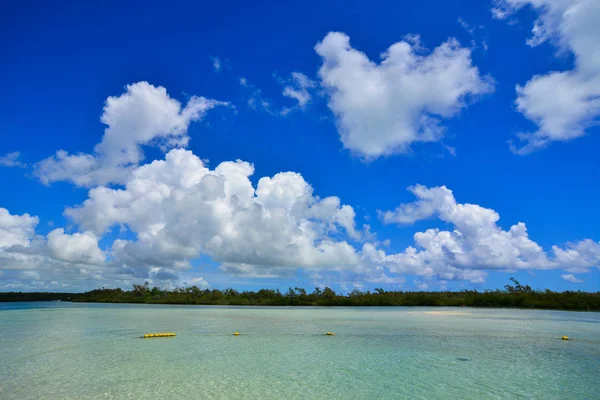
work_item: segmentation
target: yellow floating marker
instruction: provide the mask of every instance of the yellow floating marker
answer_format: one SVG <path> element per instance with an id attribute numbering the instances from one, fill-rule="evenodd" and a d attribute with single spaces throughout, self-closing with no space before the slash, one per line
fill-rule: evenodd
<path id="1" fill-rule="evenodd" d="M 335 336 L 335 333 L 331 332 L 327 332 L 326 335 L 329 336 Z"/>
<path id="2" fill-rule="evenodd" d="M 234 332 L 233 336 L 234 335 L 235 336 L 239 336 L 239 332 Z"/>
<path id="3" fill-rule="evenodd" d="M 172 337 L 177 335 L 174 333 L 154 333 L 156 334 L 150 333 L 152 334 L 144 334 L 143 337 L 144 338 L 164 337 Z"/>
<path id="4" fill-rule="evenodd" d="M 562 340 L 570 340 L 568 336 L 562 336 Z"/>

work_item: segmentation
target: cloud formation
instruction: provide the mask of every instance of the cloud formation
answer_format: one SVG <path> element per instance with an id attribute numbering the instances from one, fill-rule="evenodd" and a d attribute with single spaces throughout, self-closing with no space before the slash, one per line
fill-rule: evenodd
<path id="1" fill-rule="evenodd" d="M 156 87 L 144 81 L 126 86 L 126 93 L 116 97 L 109 97 L 106 101 L 101 120 L 107 127 L 100 143 L 95 146 L 93 154 L 80 153 L 70 154 L 63 150 L 57 151 L 55 155 L 36 163 L 34 173 L 45 185 L 58 181 L 69 181 L 78 186 L 89 187 L 102 184 L 125 182 L 130 173 L 145 158 L 141 145 L 158 147 L 165 150 L 177 147 L 185 147 L 190 139 L 187 133 L 190 123 L 202 119 L 206 112 L 214 107 L 229 105 L 226 103 L 192 95 L 185 107 L 177 100 L 170 97 L 164 87 Z"/>
<path id="2" fill-rule="evenodd" d="M 68 234 L 61 228 L 53 230 L 45 237 L 34 232 L 39 219 L 28 214 L 15 215 L 0 207 L 0 277 L 0 289 L 7 290 L 72 290 L 93 289 L 102 286 L 129 286 L 133 283 L 146 281 L 167 288 L 195 285 L 205 288 L 210 286 L 202 277 L 182 278 L 167 268 L 145 266 L 141 268 L 131 268 L 115 259 L 106 260 L 105 252 L 100 249 L 97 236 L 88 231 Z"/>
<path id="3" fill-rule="evenodd" d="M 292 72 L 291 77 L 288 81 L 284 81 L 283 97 L 284 96 L 298 101 L 295 107 L 287 107 L 282 109 L 281 114 L 286 115 L 295 109 L 304 110 L 309 102 L 311 101 L 312 97 L 311 91 L 317 86 L 316 82 L 312 80 L 305 75 L 299 72 Z"/>
<path id="4" fill-rule="evenodd" d="M 113 226 L 124 225 L 137 235 L 138 240 L 116 240 L 111 247 L 112 255 L 120 262 L 129 266 L 151 265 L 178 269 L 187 268 L 190 259 L 206 254 L 230 268 L 236 265 L 238 273 L 244 270 L 243 266 L 262 267 L 311 267 L 356 264 L 358 259 L 353 247 L 343 240 L 336 240 L 332 237 L 341 233 L 357 238 L 361 235 L 355 230 L 354 211 L 350 206 L 342 205 L 338 197 L 316 198 L 309 184 L 297 173 L 287 172 L 261 178 L 255 189 L 249 179 L 254 171 L 253 165 L 241 161 L 220 163 L 214 170 L 208 169 L 198 157 L 186 150 L 176 149 L 170 151 L 163 160 L 142 166 L 133 171 L 123 190 L 101 186 L 90 190 L 88 199 L 79 207 L 67 209 L 66 214 L 83 229 L 101 235 Z"/>
<path id="5" fill-rule="evenodd" d="M 6 208 L 0 208 L 0 248 L 6 248 L 17 245 L 26 246 L 33 235 L 36 227 L 39 222 L 38 218 L 34 216 L 33 217 L 28 214 L 18 215 L 12 215 Z"/>
<path id="6" fill-rule="evenodd" d="M 27 166 L 23 163 L 19 161 L 20 153 L 20 152 L 16 151 L 18 152 L 10 152 L 3 156 L 0 156 L 0 166 L 9 167 L 23 167 Z"/>
<path id="7" fill-rule="evenodd" d="M 576 269 L 580 272 L 585 272 L 588 268 L 600 265 L 600 244 L 591 240 L 586 240 L 575 243 L 567 243 L 566 248 L 553 246 L 551 255 L 547 254 L 540 245 L 529 238 L 525 224 L 521 221 L 504 231 L 498 224 L 500 217 L 496 211 L 475 204 L 457 203 L 452 192 L 444 186 L 429 188 L 419 185 L 408 188 L 418 199 L 414 202 L 401 205 L 392 211 L 380 212 L 380 217 L 384 223 L 410 224 L 423 219 L 436 218 L 452 225 L 453 231 L 434 229 L 415 233 L 414 238 L 416 247 L 409 246 L 403 253 L 388 255 L 367 244 L 363 251 L 369 258 L 387 265 L 393 272 L 405 272 L 431 276 L 436 275 L 442 279 L 464 279 L 476 282 L 482 282 L 486 269 L 508 270 L 527 269 Z"/>
<path id="8" fill-rule="evenodd" d="M 300 271 L 319 285 L 337 283 L 343 287 L 363 288 L 368 284 L 400 286 L 406 281 L 406 275 L 413 275 L 421 288 L 431 287 L 433 278 L 440 284 L 453 280 L 483 283 L 488 270 L 564 269 L 570 275 L 583 273 L 600 264 L 600 243 L 588 239 L 554 247 L 547 252 L 529 237 L 525 223 L 519 222 L 506 230 L 498 224 L 500 216 L 496 211 L 474 204 L 456 202 L 453 192 L 444 186 L 430 188 L 418 185 L 409 188 L 417 200 L 378 214 L 384 223 L 406 225 L 419 221 L 436 219 L 452 226 L 452 230 L 432 229 L 414 234 L 414 244 L 397 253 L 388 250 L 389 240 L 378 240 L 368 225 L 357 229 L 355 209 L 336 196 L 319 197 L 300 173 L 287 171 L 251 180 L 255 166 L 242 160 L 223 162 L 211 169 L 192 151 L 178 148 L 168 150 L 164 158 L 143 164 L 142 144 L 159 145 L 171 142 L 165 148 L 188 142 L 187 127 L 212 106 L 201 98 L 193 98 L 185 107 L 168 96 L 165 89 L 143 83 L 129 86 L 127 94 L 107 100 L 102 120 L 108 127 L 94 154 L 63 155 L 49 160 L 71 174 L 64 178 L 76 184 L 92 186 L 83 204 L 67 207 L 64 214 L 73 225 L 68 229 L 58 227 L 44 236 L 35 232 L 40 218 L 28 214 L 16 215 L 0 207 L 0 267 L 5 289 L 26 286 L 41 288 L 123 286 L 146 281 L 168 288 L 195 284 L 202 288 L 211 286 L 201 277 L 192 275 L 192 262 L 204 256 L 219 264 L 221 273 L 246 278 L 295 278 Z M 117 179 L 98 179 L 112 168 L 121 172 Z M 74 167 L 91 160 L 91 168 Z M 122 183 L 119 187 L 108 185 L 114 182 Z"/>
<path id="9" fill-rule="evenodd" d="M 493 11 L 495 17 L 501 19 L 507 18 L 526 6 L 532 7 L 538 14 L 532 30 L 532 36 L 526 41 L 532 48 L 549 41 L 558 47 L 558 54 L 571 53 L 575 56 L 574 68 L 564 71 L 552 71 L 542 75 L 535 75 L 524 85 L 517 85 L 516 107 L 523 115 L 537 125 L 537 131 L 518 134 L 519 144 L 511 143 L 511 149 L 518 154 L 526 154 L 546 146 L 554 141 L 567 141 L 583 136 L 588 128 L 596 124 L 600 115 L 600 48 L 597 41 L 600 36 L 600 2 L 593 0 L 497 0 Z"/>
<path id="10" fill-rule="evenodd" d="M 439 141 L 444 134 L 443 120 L 455 115 L 466 106 L 469 100 L 494 90 L 491 78 L 481 76 L 478 69 L 472 63 L 470 49 L 462 47 L 457 40 L 450 38 L 430 52 L 424 49 L 418 36 L 409 36 L 389 47 L 381 56 L 382 60 L 378 63 L 370 60 L 365 54 L 353 48 L 347 35 L 339 32 L 330 32 L 314 49 L 324 60 L 319 72 L 320 82 L 328 94 L 328 105 L 335 116 L 341 140 L 345 148 L 365 159 L 369 160 L 396 153 L 407 153 L 412 143 Z"/>
<path id="11" fill-rule="evenodd" d="M 105 256 L 98 246 L 98 241 L 97 237 L 89 232 L 76 233 L 71 235 L 65 233 L 63 228 L 52 230 L 47 236 L 47 242 L 48 248 L 52 257 L 58 260 L 74 263 L 89 264 L 102 264 L 105 260 Z"/>
<path id="12" fill-rule="evenodd" d="M 17 289 L 23 287 L 28 288 L 35 287 L 39 289 L 59 289 L 72 280 L 79 283 L 83 280 L 98 278 L 101 271 L 106 270 L 106 266 L 95 265 L 89 265 L 84 262 L 96 253 L 97 248 L 90 245 L 81 246 L 81 235 L 77 233 L 73 236 L 66 234 L 61 229 L 57 232 L 51 233 L 52 239 L 36 235 L 35 230 L 40 218 L 28 214 L 18 215 L 11 214 L 8 210 L 0 207 L 0 268 L 3 278 L 0 284 L 1 289 Z M 52 241 L 52 245 L 48 246 L 48 241 Z M 81 258 L 77 258 L 77 253 Z"/>
<path id="13" fill-rule="evenodd" d="M 27 214 L 13 215 L 0 208 L 0 269 L 19 279 L 47 285 L 54 280 L 77 286 L 84 282 L 88 285 L 126 285 L 144 280 L 167 287 L 184 286 L 197 277 L 182 277 L 191 267 L 191 261 L 205 254 L 221 265 L 220 270 L 226 274 L 251 278 L 293 277 L 299 269 L 312 276 L 316 284 L 344 283 L 348 287 L 362 288 L 365 284 L 402 285 L 408 275 L 420 277 L 418 286 L 425 289 L 431 279 L 443 282 L 453 280 L 483 283 L 488 270 L 512 271 L 516 270 L 563 269 L 571 274 L 588 272 L 589 268 L 600 265 L 600 244 L 589 239 L 552 248 L 548 253 L 528 236 L 525 224 L 520 222 L 505 230 L 498 225 L 499 213 L 475 204 L 457 203 L 453 193 L 444 186 L 429 188 L 419 185 L 409 188 L 418 200 L 379 214 L 384 223 L 410 224 L 420 220 L 436 218 L 452 225 L 453 230 L 430 229 L 414 234 L 415 244 L 398 253 L 388 253 L 367 234 L 356 229 L 354 209 L 336 197 L 319 198 L 299 173 L 285 172 L 259 179 L 255 187 L 249 179 L 255 169 L 251 164 L 241 161 L 220 163 L 213 171 L 189 150 L 173 149 L 164 158 L 136 168 L 122 190 L 101 186 L 89 190 L 89 197 L 82 205 L 67 209 L 65 213 L 82 231 L 69 234 L 62 228 L 55 229 L 45 237 L 34 234 L 38 219 Z M 102 251 L 98 240 L 106 237 L 114 226 L 125 226 L 134 235 L 116 238 Z M 197 283 L 207 287 L 209 283 L 203 280 Z"/>
<path id="14" fill-rule="evenodd" d="M 583 283 L 584 281 L 576 277 L 572 274 L 564 274 L 560 277 L 566 281 L 573 283 L 580 284 L 578 283 Z"/>

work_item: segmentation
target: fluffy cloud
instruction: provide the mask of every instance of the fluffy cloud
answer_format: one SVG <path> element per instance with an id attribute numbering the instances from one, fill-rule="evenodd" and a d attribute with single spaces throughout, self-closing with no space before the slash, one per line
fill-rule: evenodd
<path id="1" fill-rule="evenodd" d="M 125 225 L 136 234 L 138 240 L 115 240 L 111 250 L 113 258 L 130 267 L 149 265 L 178 269 L 187 268 L 189 260 L 205 253 L 225 265 L 225 270 L 237 265 L 237 273 L 249 268 L 291 268 L 357 264 L 359 258 L 352 246 L 344 240 L 335 240 L 334 236 L 345 235 L 358 239 L 361 235 L 355 230 L 354 211 L 350 206 L 342 205 L 338 197 L 316 198 L 309 184 L 297 173 L 288 172 L 261 178 L 255 189 L 249 179 L 255 170 L 251 164 L 242 161 L 222 163 L 210 171 L 200 159 L 189 151 L 175 149 L 168 153 L 165 160 L 155 161 L 134 170 L 124 189 L 113 189 L 101 186 L 90 190 L 89 197 L 82 206 L 68 209 L 65 213 L 82 228 L 100 235 L 115 225 Z"/>
<path id="2" fill-rule="evenodd" d="M 312 272 L 311 277 L 315 285 L 322 288 L 326 286 L 332 287 L 339 286 L 345 291 L 349 291 L 353 289 L 365 290 L 368 284 L 391 289 L 400 289 L 407 280 L 402 276 L 391 274 L 386 268 L 380 265 L 374 265 L 361 260 L 361 263 L 349 268 L 335 267 Z"/>
<path id="3" fill-rule="evenodd" d="M 493 210 L 478 205 L 457 203 L 452 192 L 444 186 L 431 188 L 418 185 L 408 189 L 418 198 L 415 202 L 401 205 L 393 211 L 381 212 L 380 216 L 384 223 L 408 224 L 423 219 L 435 217 L 453 226 L 453 231 L 434 229 L 415 233 L 414 238 L 417 247 L 409 247 L 402 253 L 389 255 L 370 244 L 365 244 L 363 248 L 363 257 L 373 262 L 385 265 L 393 272 L 432 276 L 445 280 L 458 279 L 482 283 L 486 269 L 512 270 L 517 269 L 546 269 L 561 268 L 566 269 L 577 268 L 581 270 L 600 264 L 600 244 L 587 239 L 577 243 L 568 243 L 564 249 L 557 246 L 553 246 L 553 256 L 549 256 L 538 244 L 529 238 L 525 224 L 520 221 L 505 231 L 497 224 L 500 215 Z"/>
<path id="4" fill-rule="evenodd" d="M 0 208 L 0 249 L 18 245 L 21 246 L 27 246 L 30 240 L 34 235 L 35 228 L 39 222 L 38 217 L 28 215 L 30 214 L 16 215 L 12 215 L 6 208 Z"/>
<path id="5" fill-rule="evenodd" d="M 457 203 L 452 192 L 445 187 L 410 187 L 417 200 L 379 214 L 384 223 L 410 224 L 422 219 L 437 218 L 453 226 L 453 231 L 432 229 L 414 234 L 415 244 L 396 254 L 389 254 L 380 247 L 390 243 L 385 240 L 378 242 L 368 228 L 357 230 L 355 210 L 335 196 L 320 198 L 298 172 L 283 172 L 251 181 L 255 166 L 241 160 L 223 162 L 211 170 L 197 155 L 182 148 L 167 151 L 165 158 L 141 165 L 143 160 L 142 144 L 162 146 L 166 148 L 186 144 L 188 125 L 217 103 L 193 97 L 185 107 L 167 95 L 165 89 L 142 83 L 129 86 L 126 94 L 108 100 L 101 120 L 108 126 L 94 153 L 70 155 L 63 151 L 37 165 L 37 172 L 50 182 L 59 178 L 41 172 L 65 173 L 63 177 L 79 185 L 94 185 L 83 204 L 64 210 L 66 215 L 80 230 L 70 234 L 60 227 L 43 236 L 35 233 L 39 218 L 27 214 L 15 215 L 0 207 L 0 269 L 4 288 L 15 287 L 25 281 L 37 287 L 57 288 L 54 282 L 74 287 L 123 286 L 146 281 L 168 288 L 190 285 L 210 287 L 203 278 L 190 275 L 191 262 L 205 255 L 220 264 L 220 270 L 231 275 L 260 278 L 286 277 L 293 279 L 299 269 L 315 277 L 315 282 L 360 287 L 366 283 L 396 286 L 404 284 L 406 274 L 419 276 L 419 285 L 434 277 L 439 281 L 462 280 L 478 283 L 484 282 L 486 270 L 543 269 L 562 268 L 571 274 L 584 272 L 600 263 L 600 243 L 589 240 L 554 246 L 549 254 L 528 237 L 526 226 L 520 222 L 505 230 L 498 225 L 499 213 L 477 205 Z M 408 41 L 392 46 L 381 65 L 371 65 L 378 75 L 388 75 L 396 53 L 403 48 L 426 64 L 439 57 L 440 47 L 428 56 L 415 55 Z M 115 188 L 98 182 L 120 182 L 124 186 Z M 365 57 L 348 47 L 349 57 Z M 122 228 L 118 237 L 114 227 Z M 464 51 L 450 48 L 450 53 Z"/>
<path id="6" fill-rule="evenodd" d="M 566 71 L 553 71 L 543 75 L 536 75 L 523 86 L 517 85 L 517 108 L 523 115 L 537 124 L 538 131 L 518 134 L 518 138 L 523 142 L 521 147 L 512 144 L 512 150 L 519 154 L 525 154 L 545 146 L 554 141 L 567 141 L 584 135 L 587 128 L 595 124 L 600 113 L 600 49 L 597 43 L 600 36 L 600 2 L 593 0 L 497 0 L 493 13 L 498 18 L 506 18 L 526 6 L 534 8 L 539 14 L 532 30 L 532 37 L 526 42 L 533 47 L 548 41 L 554 43 L 559 49 L 559 53 L 570 52 L 576 57 L 573 69 Z"/>
<path id="7" fill-rule="evenodd" d="M 81 206 L 68 209 L 65 213 L 83 230 L 69 235 L 61 228 L 53 230 L 45 237 L 34 234 L 38 219 L 28 215 L 14 215 L 0 208 L 0 268 L 3 272 L 4 288 L 14 288 L 26 281 L 41 288 L 56 288 L 51 282 L 60 282 L 72 287 L 125 286 L 145 281 L 168 288 L 196 285 L 201 288 L 211 286 L 202 278 L 189 276 L 190 262 L 203 254 L 220 263 L 220 270 L 227 274 L 249 278 L 294 278 L 299 268 L 313 277 L 316 285 L 335 284 L 361 288 L 366 284 L 386 285 L 397 288 L 405 282 L 405 275 L 419 276 L 419 287 L 426 288 L 431 278 L 441 282 L 455 280 L 483 283 L 488 270 L 545 269 L 564 269 L 571 274 L 583 273 L 600 264 L 600 243 L 588 240 L 553 247 L 549 254 L 528 237 L 525 224 L 519 222 L 505 231 L 498 225 L 499 213 L 478 205 L 457 203 L 452 192 L 445 187 L 428 188 L 421 186 L 409 188 L 418 200 L 379 215 L 386 223 L 408 224 L 431 217 L 453 225 L 453 231 L 434 229 L 414 233 L 415 244 L 396 254 L 388 254 L 367 236 L 356 230 L 354 210 L 335 197 L 318 198 L 310 186 L 298 173 L 287 172 L 261 178 L 254 187 L 249 179 L 254 170 L 252 165 L 241 161 L 220 163 L 213 171 L 188 150 L 170 150 L 165 159 L 136 168 L 123 189 L 100 187 L 90 190 L 89 197 Z M 127 226 L 136 239 L 118 238 L 103 252 L 97 242 L 116 225 Z M 361 240 L 367 239 L 359 251 L 344 238 Z"/>
<path id="8" fill-rule="evenodd" d="M 2 275 L 2 281 L 0 288 L 12 288 L 11 280 L 21 281 L 25 280 L 38 282 L 43 279 L 58 276 L 64 277 L 68 274 L 59 273 L 62 266 L 49 256 L 45 240 L 35 234 L 35 229 L 39 221 L 38 217 L 27 214 L 17 215 L 12 214 L 4 208 L 0 208 L 0 275 Z"/>
<path id="9" fill-rule="evenodd" d="M 15 215 L 0 207 L 0 274 L 2 278 L 0 289 L 18 289 L 31 290 L 33 286 L 37 290 L 55 290 L 67 287 L 96 288 L 103 285 L 128 284 L 133 280 L 138 282 L 146 276 L 137 277 L 117 265 L 105 262 L 103 252 L 99 249 L 97 238 L 89 232 L 66 234 L 63 229 L 57 229 L 49 233 L 47 237 L 36 234 L 35 229 L 39 219 L 28 214 Z"/>
<path id="10" fill-rule="evenodd" d="M 450 39 L 430 52 L 426 51 L 419 42 L 418 36 L 411 36 L 390 46 L 382 55 L 382 61 L 378 63 L 372 61 L 363 53 L 351 47 L 349 37 L 343 33 L 331 32 L 314 48 L 324 61 L 319 71 L 322 86 L 326 89 L 329 97 L 328 106 L 334 114 L 344 147 L 366 159 L 373 159 L 384 155 L 407 152 L 412 143 L 438 141 L 444 134 L 442 120 L 453 116 L 465 106 L 468 99 L 494 90 L 491 79 L 481 76 L 477 68 L 472 65 L 470 49 L 462 47 L 455 39 Z"/>
<path id="11" fill-rule="evenodd" d="M 98 238 L 89 232 L 77 233 L 71 235 L 64 232 L 64 229 L 60 228 L 52 231 L 47 235 L 48 246 L 50 253 L 55 259 L 73 263 L 94 264 L 99 264 L 103 263 L 105 259 L 104 255 L 98 246 Z"/>
<path id="12" fill-rule="evenodd" d="M 435 254 L 436 250 L 439 253 L 441 249 L 434 249 L 434 254 L 426 254 L 426 250 L 419 251 L 413 247 L 408 247 L 403 253 L 393 254 L 388 254 L 371 243 L 367 243 L 363 246 L 361 255 L 364 263 L 375 265 L 384 266 L 391 272 L 395 274 L 407 274 L 421 276 L 428 278 L 436 278 L 439 280 L 463 280 L 470 281 L 474 283 L 483 283 L 487 273 L 482 270 L 475 270 L 465 267 L 459 267 L 453 266 L 440 259 L 440 254 Z"/>
<path id="13" fill-rule="evenodd" d="M 12 153 L 8 153 L 5 155 L 0 157 L 0 166 L 11 167 L 25 167 L 25 164 L 19 161 L 20 152 L 10 152 Z"/>
<path id="14" fill-rule="evenodd" d="M 587 272 L 587 267 L 596 266 L 600 263 L 600 243 L 587 239 L 574 243 L 568 243 L 566 250 L 557 246 L 552 247 L 557 263 L 568 271 L 575 273 Z"/>
<path id="15" fill-rule="evenodd" d="M 126 86 L 127 91 L 120 96 L 107 98 L 101 120 L 107 127 L 101 142 L 96 145 L 93 154 L 69 154 L 63 150 L 58 151 L 54 156 L 41 161 L 35 165 L 35 175 L 45 184 L 63 180 L 70 181 L 79 186 L 91 187 L 98 184 L 123 183 L 131 172 L 144 157 L 142 145 L 156 146 L 166 150 L 175 147 L 185 147 L 189 140 L 187 129 L 191 122 L 199 120 L 212 108 L 226 103 L 195 96 L 191 97 L 184 108 L 179 101 L 170 97 L 164 87 L 155 87 L 145 81 Z"/>
<path id="16" fill-rule="evenodd" d="M 156 274 L 152 273 L 152 277 L 146 280 L 150 283 L 160 287 L 167 290 L 172 290 L 178 288 L 188 288 L 194 286 L 198 287 L 200 289 L 210 289 L 212 286 L 202 277 L 197 277 L 189 279 L 181 279 L 176 276 L 172 277 L 176 279 L 160 279 L 160 272 Z"/>
<path id="17" fill-rule="evenodd" d="M 572 274 L 565 274 L 561 275 L 561 278 L 569 282 L 578 284 L 579 283 L 583 283 L 584 281 L 576 277 Z"/>

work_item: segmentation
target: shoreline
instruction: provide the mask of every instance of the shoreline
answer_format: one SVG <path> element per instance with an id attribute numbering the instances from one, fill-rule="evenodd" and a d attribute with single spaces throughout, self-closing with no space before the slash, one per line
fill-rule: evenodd
<path id="1" fill-rule="evenodd" d="M 225 304 L 199 303 L 147 302 L 86 301 L 58 300 L 0 300 L 0 304 L 7 303 L 53 303 L 57 302 L 79 304 L 143 305 L 156 306 L 197 306 L 220 307 L 261 308 L 357 308 L 407 308 L 420 309 L 427 308 L 435 308 L 467 310 L 471 309 L 480 310 L 488 309 L 497 310 L 505 309 L 510 310 L 537 311 L 557 311 L 591 313 L 599 313 L 600 309 L 579 309 L 557 308 L 524 307 L 516 306 L 464 306 L 442 305 L 348 305 L 334 304 L 330 305 L 320 304 Z M 418 311 L 426 314 L 437 315 L 459 315 L 468 314 L 467 312 L 443 311 Z"/>
<path id="2" fill-rule="evenodd" d="M 421 291 L 387 291 L 382 288 L 362 292 L 356 289 L 346 294 L 341 294 L 328 287 L 315 287 L 312 293 L 301 287 L 290 288 L 284 293 L 277 289 L 262 289 L 255 291 L 240 291 L 230 288 L 224 290 L 192 287 L 163 290 L 158 287 L 151 287 L 147 281 L 143 286 L 135 284 L 131 290 L 101 288 L 82 293 L 32 292 L 0 292 L 0 302 L 31 301 L 62 301 L 96 303 L 131 304 L 200 305 L 249 306 L 266 306 L 279 307 L 284 306 L 303 307 L 310 306 L 333 307 L 457 307 L 527 309 L 580 311 L 600 311 L 600 292 L 591 293 L 578 291 L 555 292 L 550 290 L 534 290 L 528 285 L 521 285 L 516 279 L 511 278 L 512 285 L 505 285 L 504 289 L 488 290 L 481 292 L 474 290 L 425 292 Z"/>

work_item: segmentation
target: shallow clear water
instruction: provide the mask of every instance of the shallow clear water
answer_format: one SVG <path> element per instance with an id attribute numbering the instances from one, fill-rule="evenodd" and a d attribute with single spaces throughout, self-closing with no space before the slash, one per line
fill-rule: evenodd
<path id="1" fill-rule="evenodd" d="M 47 303 L 0 303 L 0 399 L 176 398 L 225 399 L 600 399 L 600 314 L 544 311 L 430 308 L 275 308 Z M 152 332 L 177 332 L 176 338 L 139 339 L 140 335 Z M 562 342 L 561 335 L 569 335 L 574 340 Z M 336 336 L 323 335 L 328 331 L 336 332 Z"/>

